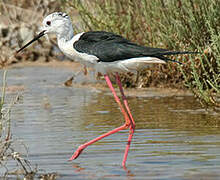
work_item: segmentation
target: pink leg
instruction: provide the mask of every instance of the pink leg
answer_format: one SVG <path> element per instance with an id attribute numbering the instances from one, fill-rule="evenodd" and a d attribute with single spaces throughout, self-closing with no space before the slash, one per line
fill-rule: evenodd
<path id="1" fill-rule="evenodd" d="M 122 97 L 124 104 L 126 108 L 127 112 L 129 116 L 130 122 L 130 130 L 128 138 L 128 140 L 125 151 L 123 160 L 122 164 L 124 168 L 125 166 L 125 164 L 127 159 L 128 153 L 130 146 L 132 138 L 134 133 L 135 127 L 135 123 L 132 115 L 128 105 L 127 99 L 124 93 L 123 88 L 121 83 L 120 78 L 117 72 L 116 74 L 116 81 L 119 87 Z"/>
<path id="2" fill-rule="evenodd" d="M 135 129 L 135 123 L 133 117 L 129 108 L 127 99 L 124 93 L 123 88 L 121 83 L 120 78 L 117 72 L 116 74 L 116 81 L 119 87 L 122 97 L 124 104 L 128 113 L 129 117 L 131 120 L 131 125 L 134 126 Z"/>
<path id="3" fill-rule="evenodd" d="M 101 139 L 115 133 L 119 131 L 127 128 L 127 125 L 125 124 L 121 126 L 102 135 L 82 145 L 78 147 L 78 148 L 69 160 L 71 161 L 72 160 L 76 159 L 82 152 L 86 147 L 98 141 L 98 140 L 102 140 Z"/>
<path id="4" fill-rule="evenodd" d="M 77 158 L 86 147 L 105 137 L 106 137 L 119 131 L 127 128 L 130 126 L 130 120 L 126 112 L 126 111 L 121 103 L 119 98 L 116 93 L 108 76 L 109 75 L 104 75 L 106 81 L 113 94 L 115 99 L 119 106 L 121 111 L 123 114 L 125 118 L 125 124 L 119 127 L 104 134 L 84 144 L 78 147 L 78 148 L 69 160 L 73 160 Z M 125 163 L 123 159 L 123 166 L 125 166 Z M 126 162 L 126 159 L 125 160 Z"/>
<path id="5" fill-rule="evenodd" d="M 126 111 L 121 103 L 119 98 L 116 93 L 108 76 L 109 75 L 104 75 L 105 78 L 107 83 L 113 94 L 116 102 L 117 102 L 119 106 L 121 111 L 123 114 L 125 118 L 125 121 L 127 122 L 125 122 L 127 125 L 129 127 L 131 123 L 131 121 Z"/>

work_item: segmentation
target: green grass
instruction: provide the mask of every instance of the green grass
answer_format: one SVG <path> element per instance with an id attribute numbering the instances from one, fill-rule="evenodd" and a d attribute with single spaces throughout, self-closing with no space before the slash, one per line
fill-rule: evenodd
<path id="1" fill-rule="evenodd" d="M 73 9 L 78 11 L 83 25 L 81 29 L 85 31 L 92 30 L 102 30 L 114 32 L 120 34 L 129 39 L 142 45 L 165 48 L 172 50 L 193 51 L 202 52 L 198 55 L 188 55 L 175 57 L 176 59 L 183 62 L 183 66 L 174 63 L 170 63 L 166 65 L 153 67 L 152 69 L 139 72 L 139 81 L 143 82 L 141 87 L 147 87 L 151 86 L 164 87 L 182 88 L 186 87 L 190 89 L 200 101 L 203 105 L 207 106 L 220 107 L 219 99 L 220 93 L 220 33 L 220 4 L 218 0 L 169 0 L 142 0 L 138 1 L 134 0 L 97 0 L 89 1 L 73 0 L 71 1 L 62 1 L 64 9 L 71 15 Z M 139 84 L 127 75 L 125 79 L 127 86 L 136 86 Z"/>

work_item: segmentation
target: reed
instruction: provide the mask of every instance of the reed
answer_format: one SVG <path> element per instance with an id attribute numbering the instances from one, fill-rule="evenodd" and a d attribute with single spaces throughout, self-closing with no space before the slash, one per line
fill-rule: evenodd
<path id="1" fill-rule="evenodd" d="M 34 177 L 37 171 L 37 169 L 32 168 L 30 163 L 25 156 L 20 154 L 22 153 L 17 152 L 18 146 L 16 140 L 12 137 L 11 126 L 11 115 L 12 107 L 17 101 L 18 103 L 18 95 L 10 102 L 12 103 L 7 104 L 5 100 L 6 96 L 6 89 L 7 83 L 6 79 L 7 71 L 4 71 L 3 74 L 2 83 L 2 87 L 0 105 L 0 163 L 1 173 L 0 178 L 7 179 L 10 177 L 14 176 L 18 178 L 18 179 L 22 177 L 27 178 L 25 179 L 30 179 Z M 15 163 L 17 167 L 18 168 L 11 171 L 10 167 L 8 167 L 8 163 L 9 161 Z"/>

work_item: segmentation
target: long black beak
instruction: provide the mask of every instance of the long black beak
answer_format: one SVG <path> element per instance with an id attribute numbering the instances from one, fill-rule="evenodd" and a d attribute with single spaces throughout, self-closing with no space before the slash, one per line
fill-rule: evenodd
<path id="1" fill-rule="evenodd" d="M 41 32 L 37 35 L 37 36 L 25 45 L 23 47 L 16 51 L 16 53 L 18 53 L 24 49 L 32 43 L 37 40 L 44 35 L 45 35 L 46 30 L 45 30 Z"/>

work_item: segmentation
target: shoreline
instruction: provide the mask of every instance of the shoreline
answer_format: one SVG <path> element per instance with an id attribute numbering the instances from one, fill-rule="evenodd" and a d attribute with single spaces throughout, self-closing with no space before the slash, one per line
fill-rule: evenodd
<path id="1" fill-rule="evenodd" d="M 128 97 L 163 97 L 182 96 L 193 96 L 193 93 L 192 93 L 188 90 L 170 88 L 156 87 L 150 87 L 148 88 L 126 88 L 124 89 L 125 93 Z M 72 69 L 74 73 L 74 71 L 78 71 L 82 69 L 80 64 L 76 62 L 66 61 L 58 61 L 54 60 L 46 63 L 44 62 L 23 62 L 14 64 L 1 69 L 1 70 L 6 69 L 20 68 L 31 67 L 49 67 L 53 68 Z M 70 87 L 81 88 L 87 88 L 99 90 L 111 94 L 109 90 L 103 79 L 103 84 L 102 82 L 90 83 L 91 82 L 85 83 L 75 83 L 73 82 Z M 12 92 L 16 91 L 16 87 L 10 88 L 12 87 L 7 87 L 8 90 L 13 89 Z M 24 88 L 17 87 L 18 91 Z M 118 93 L 118 90 L 116 86 L 116 90 Z M 62 82 L 65 87 L 64 83 L 66 82 Z"/>

